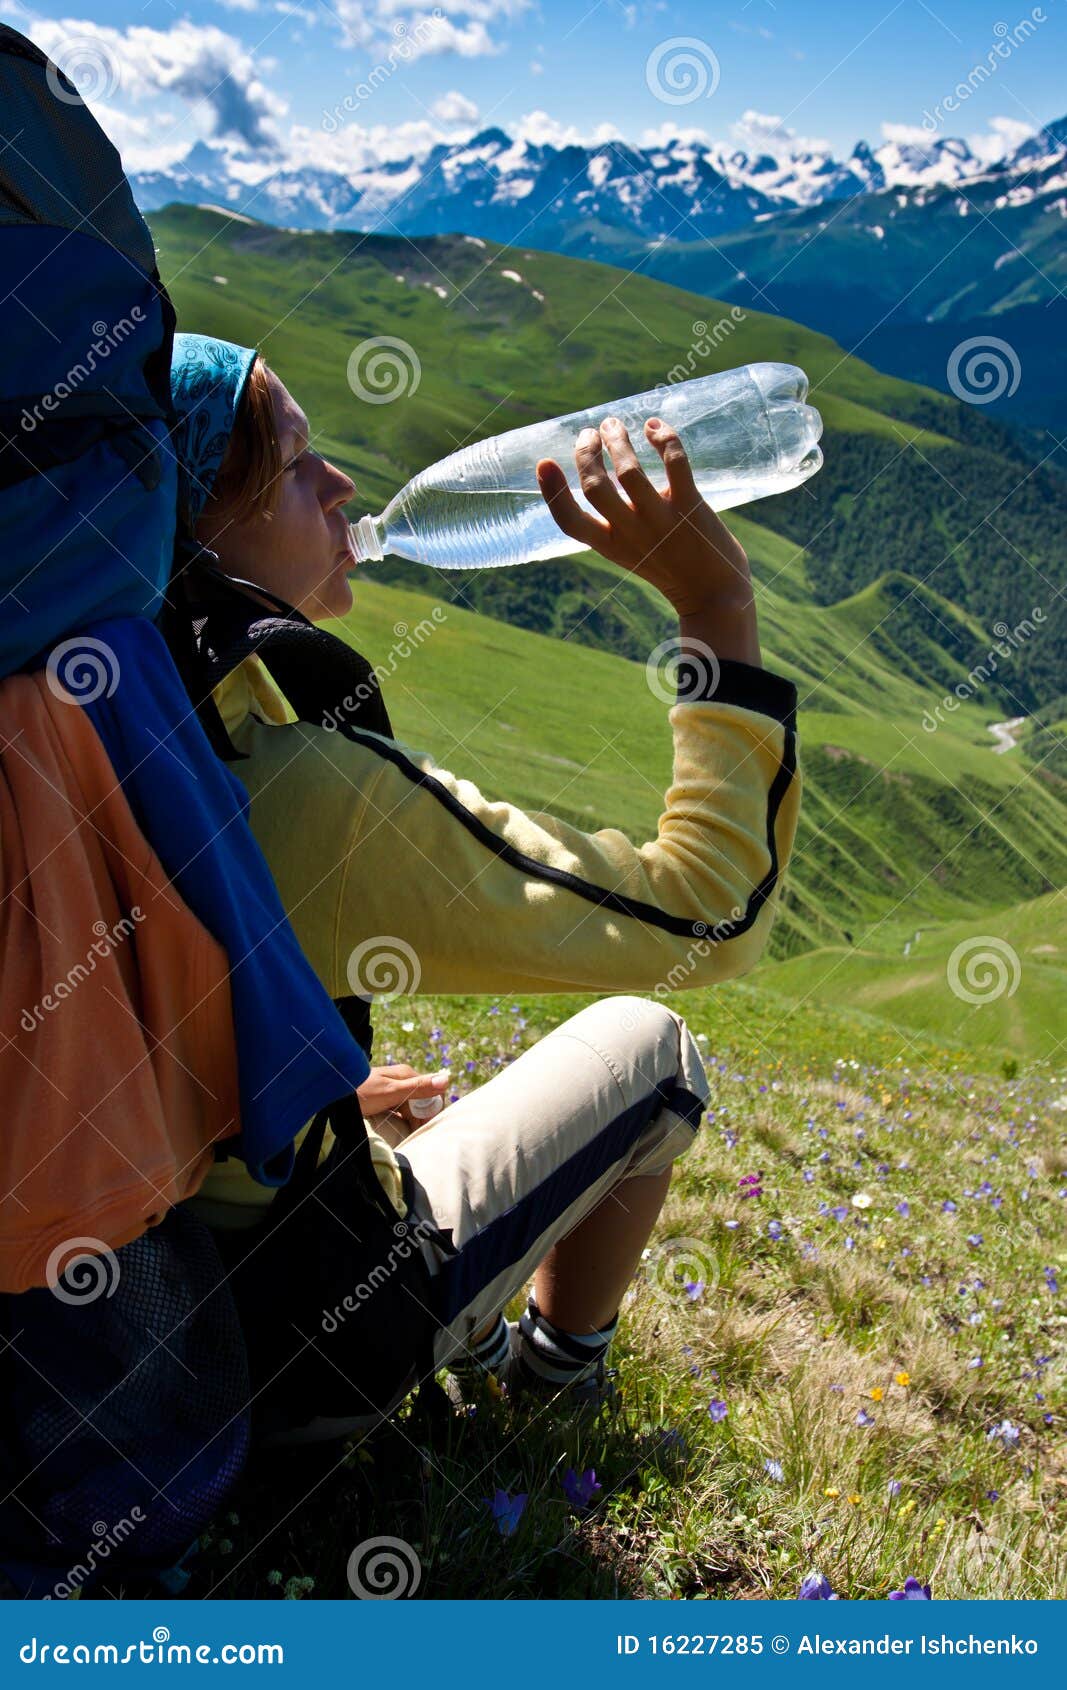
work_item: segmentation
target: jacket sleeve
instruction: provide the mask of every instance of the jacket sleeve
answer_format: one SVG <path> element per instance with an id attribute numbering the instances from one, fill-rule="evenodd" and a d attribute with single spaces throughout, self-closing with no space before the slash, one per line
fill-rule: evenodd
<path id="1" fill-rule="evenodd" d="M 673 736 L 673 772 L 655 838 L 637 845 L 614 827 L 589 833 L 550 815 L 484 796 L 477 786 L 400 742 L 354 731 L 352 737 L 303 723 L 278 727 L 248 718 L 234 738 L 248 759 L 235 765 L 251 796 L 251 821 L 310 960 L 334 996 L 352 992 L 666 991 L 712 984 L 751 969 L 765 944 L 796 829 L 799 804 L 794 686 L 782 678 L 743 664 L 723 661 L 712 696 L 679 702 L 668 713 Z"/>

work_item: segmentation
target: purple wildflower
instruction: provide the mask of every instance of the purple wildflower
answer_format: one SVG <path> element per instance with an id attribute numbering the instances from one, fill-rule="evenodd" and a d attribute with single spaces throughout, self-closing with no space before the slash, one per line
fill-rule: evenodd
<path id="1" fill-rule="evenodd" d="M 696 1281 L 687 1281 L 684 1286 L 685 1294 L 689 1301 L 694 1302 L 698 1301 L 702 1296 L 706 1288 L 705 1280 L 701 1279 Z"/>
<path id="2" fill-rule="evenodd" d="M 929 1585 L 921 1585 L 917 1579 L 909 1575 L 905 1580 L 903 1591 L 890 1591 L 888 1600 L 931 1600 L 931 1590 Z"/>
<path id="3" fill-rule="evenodd" d="M 569 1503 L 577 1510 L 582 1511 L 588 1509 L 596 1493 L 602 1488 L 593 1469 L 587 1469 L 579 1475 L 573 1468 L 568 1468 L 562 1478 L 562 1487 Z"/>
<path id="4" fill-rule="evenodd" d="M 856 1416 L 856 1422 L 857 1427 L 866 1428 L 875 1424 L 875 1419 L 864 1410 L 860 1409 Z"/>
<path id="5" fill-rule="evenodd" d="M 771 1220 L 768 1224 L 767 1231 L 770 1238 L 776 1241 L 782 1237 L 784 1230 L 780 1222 L 776 1220 Z"/>
<path id="6" fill-rule="evenodd" d="M 1000 1442 L 1005 1451 L 1017 1447 L 1020 1435 L 1019 1430 L 1009 1419 L 1005 1419 L 987 1431 L 987 1439 Z"/>
<path id="7" fill-rule="evenodd" d="M 901 1200 L 896 1206 L 896 1211 L 904 1218 L 910 1218 L 910 1206 L 907 1200 Z"/>
<path id="8" fill-rule="evenodd" d="M 945 1199 L 941 1206 L 941 1212 L 949 1214 L 957 1212 L 957 1206 L 955 1202 L 950 1199 Z"/>
<path id="9" fill-rule="evenodd" d="M 983 1238 L 981 1234 L 975 1233 L 968 1235 L 966 1241 L 973 1248 L 978 1248 L 982 1246 L 983 1242 Z"/>
<path id="10" fill-rule="evenodd" d="M 803 1581 L 798 1593 L 797 1599 L 804 1600 L 839 1600 L 838 1596 L 833 1592 L 827 1579 L 822 1575 L 816 1572 L 812 1572 Z"/>
<path id="11" fill-rule="evenodd" d="M 779 1483 L 784 1482 L 784 1471 L 780 1463 L 775 1460 L 767 1458 L 764 1462 L 764 1469 L 768 1475 L 774 1482 Z"/>
<path id="12" fill-rule="evenodd" d="M 901 1482 L 895 1478 L 888 1481 L 887 1489 L 890 1497 L 895 1497 L 900 1494 L 901 1486 Z"/>
<path id="13" fill-rule="evenodd" d="M 505 1489 L 496 1488 L 492 1498 L 482 1499 L 489 1508 L 500 1535 L 509 1537 L 513 1535 L 525 1509 L 528 1493 L 518 1493 L 512 1497 Z"/>
<path id="14" fill-rule="evenodd" d="M 761 1176 L 757 1172 L 742 1177 L 738 1182 L 740 1198 L 760 1197 L 762 1193 Z"/>
<path id="15" fill-rule="evenodd" d="M 723 1421 L 727 1417 L 728 1409 L 726 1402 L 720 1399 L 713 1399 L 708 1403 L 707 1412 L 711 1420 L 717 1423 Z"/>

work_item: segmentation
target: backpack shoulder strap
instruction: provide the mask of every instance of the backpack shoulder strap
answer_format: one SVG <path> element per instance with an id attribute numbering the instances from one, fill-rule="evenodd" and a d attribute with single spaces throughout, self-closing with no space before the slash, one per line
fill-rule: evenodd
<path id="1" fill-rule="evenodd" d="M 189 545 L 187 558 L 175 569 L 163 628 L 196 708 L 208 703 L 215 687 L 250 655 L 259 657 L 301 721 L 343 732 L 358 728 L 392 738 L 392 728 L 376 673 L 366 658 L 345 641 L 313 624 L 299 611 L 254 584 L 221 574 L 214 553 Z M 229 759 L 240 755 L 230 746 Z"/>

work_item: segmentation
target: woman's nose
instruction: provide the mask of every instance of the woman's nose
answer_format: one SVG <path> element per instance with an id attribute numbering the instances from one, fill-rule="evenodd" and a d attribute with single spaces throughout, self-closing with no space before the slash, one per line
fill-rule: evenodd
<path id="1" fill-rule="evenodd" d="M 356 485 L 353 480 L 335 465 L 323 459 L 323 465 L 325 476 L 325 495 L 324 502 L 326 509 L 330 511 L 347 502 L 356 493 Z"/>

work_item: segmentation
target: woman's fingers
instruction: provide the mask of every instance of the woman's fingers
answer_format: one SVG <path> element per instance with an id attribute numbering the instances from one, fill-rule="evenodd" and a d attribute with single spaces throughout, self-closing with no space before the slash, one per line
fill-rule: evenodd
<path id="1" fill-rule="evenodd" d="M 627 430 L 619 418 L 610 416 L 600 426 L 600 433 L 609 450 L 616 477 L 637 515 L 650 518 L 662 513 L 662 496 L 649 480 L 639 461 Z"/>
<path id="2" fill-rule="evenodd" d="M 545 459 L 538 462 L 536 469 L 540 489 L 558 526 L 564 533 L 590 548 L 599 547 L 609 535 L 609 527 L 579 505 L 570 489 L 564 472 L 555 460 Z"/>
<path id="3" fill-rule="evenodd" d="M 676 431 L 668 424 L 657 418 L 649 418 L 645 426 L 647 436 L 660 455 L 666 468 L 672 506 L 687 514 L 703 501 L 696 485 L 685 449 Z"/>
<path id="4" fill-rule="evenodd" d="M 634 512 L 615 485 L 604 458 L 602 437 L 596 428 L 584 428 L 579 435 L 575 447 L 575 460 L 582 492 L 589 503 L 615 528 L 624 527 L 628 519 L 632 519 Z"/>

